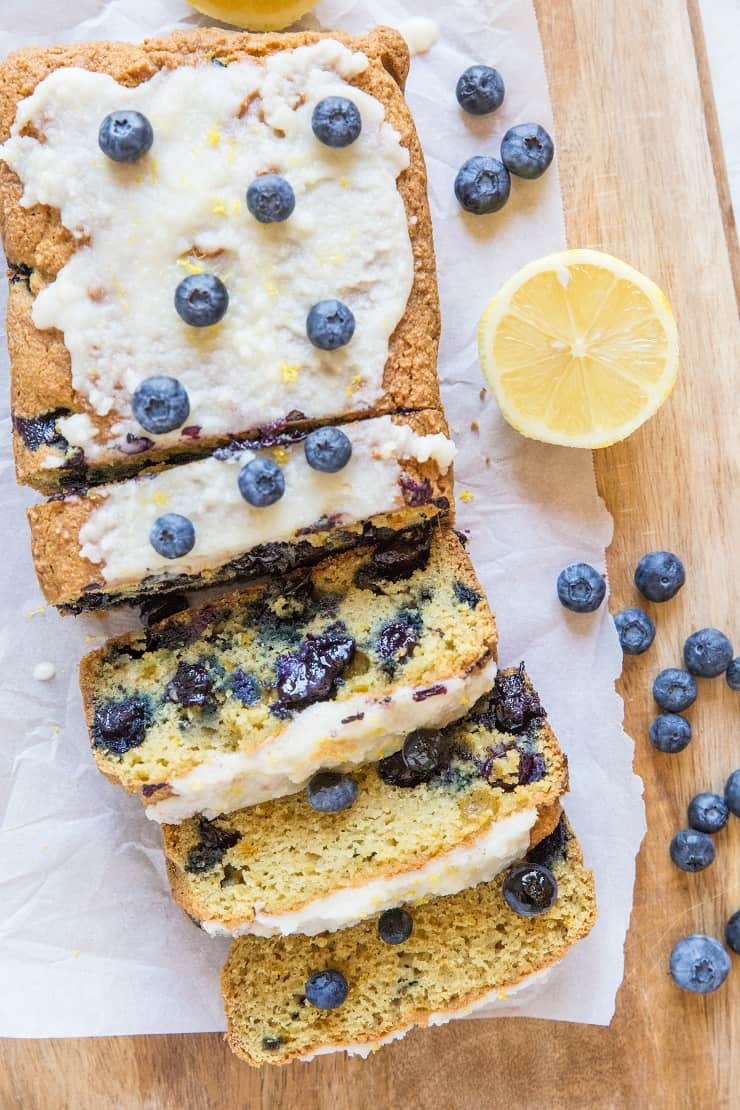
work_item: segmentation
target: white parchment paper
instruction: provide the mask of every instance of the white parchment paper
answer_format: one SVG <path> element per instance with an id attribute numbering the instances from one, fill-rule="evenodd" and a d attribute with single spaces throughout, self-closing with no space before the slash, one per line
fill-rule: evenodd
<path id="1" fill-rule="evenodd" d="M 470 530 L 472 556 L 499 620 L 502 666 L 525 659 L 570 762 L 572 787 L 567 809 L 596 875 L 600 914 L 593 934 L 567 957 L 541 991 L 526 992 L 512 1013 L 607 1025 L 623 971 L 623 944 L 631 907 L 634 861 L 645 827 L 640 781 L 632 772 L 633 744 L 621 731 L 622 705 L 613 688 L 622 657 L 606 606 L 592 616 L 570 616 L 559 606 L 554 589 L 557 573 L 567 563 L 585 559 L 601 569 L 613 525 L 596 492 L 590 454 L 533 444 L 507 428 L 490 398 L 481 402 L 475 331 L 483 307 L 502 281 L 527 261 L 565 245 L 557 167 L 538 182 L 514 181 L 511 200 L 503 213 L 482 219 L 462 214 L 451 191 L 456 168 L 474 153 L 497 153 L 500 137 L 514 122 L 538 121 L 551 128 L 551 113 L 538 34 L 530 0 L 427 0 L 423 13 L 439 20 L 441 41 L 426 55 L 414 58 L 408 93 L 428 162 L 444 322 L 440 367 L 448 415 L 460 452 L 457 489 L 475 496 L 458 502 L 460 526 Z M 138 803 L 100 777 L 90 757 L 77 686 L 77 661 L 101 637 L 122 629 L 131 617 L 72 619 L 44 610 L 32 568 L 24 510 L 34 496 L 14 485 L 6 389 L 3 384 L 0 477 L 3 552 L 0 589 L 0 1035 L 33 1037 L 207 1031 L 223 1029 L 218 976 L 228 945 L 197 930 L 169 900 L 158 827 L 146 819 Z M 21 45 L 96 38 L 136 38 L 200 20 L 182 0 L 4 0 L 0 9 L 0 54 Z M 326 0 L 305 23 L 362 32 L 380 21 L 396 25 L 420 12 L 411 0 Z M 496 115 L 475 120 L 458 110 L 453 91 L 459 74 L 475 60 L 499 66 L 508 88 L 505 103 Z M 56 678 L 44 684 L 32 677 L 35 664 L 49 660 L 56 666 Z"/>

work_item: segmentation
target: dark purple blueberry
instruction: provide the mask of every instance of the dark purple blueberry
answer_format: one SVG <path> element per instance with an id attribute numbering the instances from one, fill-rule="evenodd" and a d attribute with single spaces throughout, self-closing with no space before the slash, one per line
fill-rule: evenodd
<path id="1" fill-rule="evenodd" d="M 614 620 L 622 649 L 625 654 L 638 655 L 648 650 L 655 638 L 656 627 L 649 615 L 639 608 L 628 608 L 616 614 Z"/>
<path id="2" fill-rule="evenodd" d="M 142 744 L 152 719 L 151 703 L 147 697 L 129 697 L 118 701 L 105 703 L 95 709 L 93 729 L 94 745 L 117 755 L 123 755 Z"/>
<path id="3" fill-rule="evenodd" d="M 310 976 L 305 985 L 305 993 L 307 1001 L 312 1005 L 321 1010 L 330 1010 L 335 1009 L 342 1005 L 347 997 L 349 989 L 346 979 L 339 971 L 331 969 L 314 973 Z"/>
<path id="4" fill-rule="evenodd" d="M 733 649 L 729 639 L 719 630 L 711 627 L 702 629 L 689 636 L 685 642 L 683 651 L 685 664 L 690 673 L 705 678 L 716 677 L 725 672 L 733 659 Z"/>
<path id="5" fill-rule="evenodd" d="M 432 500 L 433 490 L 429 478 L 425 477 L 420 480 L 416 480 L 405 474 L 399 475 L 399 484 L 402 490 L 405 503 L 410 507 L 417 507 L 429 504 Z"/>
<path id="6" fill-rule="evenodd" d="M 188 608 L 189 604 L 187 596 L 183 593 L 173 592 L 161 596 L 157 595 L 146 598 L 140 603 L 139 612 L 141 621 L 149 627 L 171 616 Z"/>
<path id="7" fill-rule="evenodd" d="M 241 839 L 241 835 L 236 829 L 220 827 L 202 816 L 198 818 L 199 843 L 189 851 L 185 865 L 185 870 L 190 873 L 202 873 L 216 867 L 221 863 L 226 852 L 231 848 Z"/>
<path id="8" fill-rule="evenodd" d="M 255 704 L 259 701 L 261 696 L 259 682 L 253 674 L 247 673 L 240 669 L 236 669 L 231 676 L 231 689 L 233 694 L 243 705 L 248 706 Z"/>
<path id="9" fill-rule="evenodd" d="M 129 109 L 119 111 L 113 112 L 106 116 L 100 125 L 98 139 L 100 149 L 107 157 L 116 162 L 123 163 L 135 162 L 150 150 L 154 137 L 152 126 L 148 119 L 140 112 Z"/>
<path id="10" fill-rule="evenodd" d="M 381 659 L 393 665 L 407 661 L 412 655 L 419 641 L 421 622 L 417 614 L 407 614 L 396 620 L 390 621 L 381 627 L 374 640 L 374 650 Z"/>
<path id="11" fill-rule="evenodd" d="M 497 159 L 485 156 L 474 156 L 466 161 L 458 171 L 454 184 L 454 191 L 457 199 L 463 209 L 474 215 L 490 214 L 500 210 L 508 201 L 510 193 L 510 175 L 504 164 Z"/>
<path id="12" fill-rule="evenodd" d="M 413 930 L 413 919 L 410 913 L 401 908 L 393 908 L 382 913 L 378 920 L 378 932 L 381 940 L 385 943 L 391 945 L 397 945 L 406 941 L 410 936 Z"/>
<path id="13" fill-rule="evenodd" d="M 513 866 L 504 879 L 503 888 L 504 899 L 512 910 L 521 916 L 537 916 L 549 910 L 556 902 L 558 891 L 557 881 L 551 870 L 543 865 L 528 862 Z"/>
<path id="14" fill-rule="evenodd" d="M 694 678 L 687 672 L 679 668 L 668 668 L 659 673 L 653 683 L 653 696 L 657 704 L 663 709 L 671 713 L 679 713 L 693 704 L 697 696 L 697 687 Z"/>
<path id="15" fill-rule="evenodd" d="M 176 310 L 185 323 L 193 327 L 207 327 L 217 324 L 224 316 L 228 308 L 229 296 L 225 285 L 216 275 L 205 273 L 189 275 L 180 282 L 175 293 L 175 306 Z"/>
<path id="16" fill-rule="evenodd" d="M 459 603 L 466 605 L 475 611 L 481 599 L 481 594 L 477 591 L 460 580 L 455 580 L 453 587 L 455 596 Z"/>
<path id="17" fill-rule="evenodd" d="M 557 579 L 557 591 L 560 602 L 566 609 L 579 614 L 593 612 L 599 608 L 605 596 L 606 584 L 604 577 L 589 564 L 577 563 L 563 569 Z"/>
<path id="18" fill-rule="evenodd" d="M 213 687 L 213 681 L 206 667 L 202 663 L 181 661 L 172 680 L 168 683 L 165 689 L 165 696 L 170 700 L 184 707 L 202 707 L 208 703 Z"/>
<path id="19" fill-rule="evenodd" d="M 411 539 L 401 538 L 377 548 L 368 562 L 361 566 L 356 576 L 359 585 L 365 587 L 377 581 L 397 581 L 407 579 L 418 570 L 426 567 L 429 557 L 431 542 L 431 530 L 425 530 Z"/>
<path id="20" fill-rule="evenodd" d="M 650 741 L 656 749 L 664 753 L 675 754 L 685 749 L 691 740 L 692 736 L 692 729 L 688 720 L 676 713 L 665 713 L 657 716 L 651 723 L 649 730 Z"/>
<path id="21" fill-rule="evenodd" d="M 407 768 L 416 776 L 418 781 L 424 781 L 432 777 L 437 770 L 446 762 L 449 754 L 449 744 L 443 732 L 435 730 L 418 729 L 407 736 L 401 751 L 402 758 Z"/>
<path id="22" fill-rule="evenodd" d="M 293 188 L 286 178 L 278 174 L 272 173 L 259 176 L 249 186 L 246 196 L 248 210 L 260 223 L 267 224 L 286 221 L 293 212 L 295 207 L 295 196 Z"/>
<path id="23" fill-rule="evenodd" d="M 642 557 L 635 570 L 634 581 L 639 591 L 649 600 L 655 602 L 664 602 L 674 597 L 685 583 L 685 571 L 681 560 L 671 552 L 663 551 L 654 551 Z"/>
<path id="24" fill-rule="evenodd" d="M 520 753 L 518 773 L 518 785 L 528 785 L 539 781 L 545 776 L 546 770 L 545 759 L 539 754 L 524 751 Z"/>
<path id="25" fill-rule="evenodd" d="M 556 861 L 567 858 L 568 838 L 567 826 L 563 814 L 555 829 L 527 853 L 526 861 L 539 864 L 552 868 Z"/>
<path id="26" fill-rule="evenodd" d="M 470 67 L 460 76 L 456 88 L 456 97 L 459 104 L 466 112 L 478 116 L 488 114 L 498 109 L 503 102 L 505 94 L 505 87 L 501 74 L 494 68 L 486 65 L 478 64 Z"/>
<path id="27" fill-rule="evenodd" d="M 413 788 L 428 780 L 426 776 L 420 776 L 415 772 L 410 770 L 406 764 L 401 750 L 380 760 L 377 765 L 377 771 L 379 776 L 387 785 L 400 788 Z"/>
<path id="28" fill-rule="evenodd" d="M 361 115 L 354 102 L 345 97 L 332 96 L 322 99 L 315 107 L 312 114 L 312 129 L 317 139 L 323 144 L 333 148 L 343 148 L 353 143 L 359 137 L 362 127 Z"/>
<path id="29" fill-rule="evenodd" d="M 349 307 L 335 299 L 328 299 L 313 305 L 308 315 L 306 325 L 308 337 L 313 346 L 325 351 L 332 351 L 347 345 L 354 335 L 356 323 L 354 315 Z"/>
<path id="30" fill-rule="evenodd" d="M 691 993 L 704 994 L 711 993 L 720 987 L 727 977 L 731 964 L 730 958 L 722 946 L 716 939 L 700 934 L 693 934 L 679 940 L 671 952 L 669 967 L 671 976 L 678 987 Z"/>
<path id="31" fill-rule="evenodd" d="M 715 793 L 709 792 L 703 792 L 696 795 L 691 801 L 688 808 L 688 822 L 691 828 L 705 833 L 712 834 L 719 832 L 727 823 L 729 816 L 729 809 L 723 797 Z"/>
<path id="32" fill-rule="evenodd" d="M 62 450 L 67 448 L 68 444 L 58 431 L 56 424 L 58 418 L 64 414 L 61 410 L 38 417 L 13 417 L 13 426 L 20 435 L 25 446 L 31 451 L 35 451 L 44 446 L 56 447 Z"/>
<path id="33" fill-rule="evenodd" d="M 726 926 L 725 934 L 726 942 L 730 948 L 735 954 L 740 955 L 740 910 L 737 910 L 729 919 Z"/>
<path id="34" fill-rule="evenodd" d="M 138 385 L 132 396 L 132 411 L 135 418 L 144 429 L 152 434 L 159 435 L 171 432 L 185 423 L 190 411 L 189 397 L 184 387 L 177 379 L 162 375 L 158 375 L 146 379 Z"/>
<path id="35" fill-rule="evenodd" d="M 527 689 L 524 664 L 522 662 L 516 671 L 499 671 L 496 676 L 491 698 L 496 728 L 503 732 L 516 733 L 526 731 L 534 722 L 543 720 L 545 714 L 537 694 Z"/>
<path id="36" fill-rule="evenodd" d="M 272 460 L 261 456 L 257 456 L 243 466 L 238 474 L 238 486 L 242 497 L 249 503 L 255 507 L 261 508 L 271 506 L 283 497 L 286 488 L 284 474 L 280 466 Z"/>
<path id="37" fill-rule="evenodd" d="M 339 622 L 320 635 L 308 634 L 296 652 L 287 653 L 278 657 L 275 664 L 276 685 L 282 706 L 301 707 L 331 697 L 341 676 L 354 659 L 356 642 Z"/>
<path id="38" fill-rule="evenodd" d="M 318 812 L 325 813 L 336 813 L 341 812 L 351 807 L 357 799 L 358 791 L 357 783 L 351 776 L 330 771 L 323 771 L 314 775 L 306 786 L 306 794 L 309 805 Z"/>
<path id="39" fill-rule="evenodd" d="M 501 143 L 501 159 L 511 174 L 527 179 L 536 179 L 542 176 L 551 164 L 554 154 L 554 144 L 549 134 L 540 124 L 526 123 L 511 127 L 505 134 Z"/>
<path id="40" fill-rule="evenodd" d="M 674 864 L 682 870 L 689 872 L 695 872 L 702 871 L 714 861 L 715 855 L 715 849 L 711 837 L 705 833 L 691 829 L 684 829 L 675 834 L 670 844 L 670 857 Z"/>
<path id="41" fill-rule="evenodd" d="M 304 445 L 305 456 L 309 466 L 318 471 L 329 473 L 336 473 L 346 466 L 352 455 L 352 443 L 346 433 L 339 428 L 333 427 L 322 427 L 310 433 L 306 438 Z"/>
<path id="42" fill-rule="evenodd" d="M 149 540 L 154 550 L 164 558 L 171 559 L 182 557 L 192 550 L 196 541 L 196 536 L 194 526 L 188 518 L 176 513 L 168 513 L 156 519 L 149 533 Z"/>

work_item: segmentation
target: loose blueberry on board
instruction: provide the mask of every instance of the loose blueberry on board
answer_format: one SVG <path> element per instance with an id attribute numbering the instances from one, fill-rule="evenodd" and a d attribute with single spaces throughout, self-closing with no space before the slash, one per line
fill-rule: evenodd
<path id="1" fill-rule="evenodd" d="M 522 916 L 536 916 L 545 912 L 553 906 L 557 898 L 557 881 L 550 869 L 541 864 L 526 863 L 513 866 L 506 876 L 503 883 L 503 894 L 506 902 L 513 911 Z"/>
<path id="2" fill-rule="evenodd" d="M 648 650 L 654 640 L 656 632 L 656 627 L 649 615 L 639 608 L 630 608 L 617 613 L 613 618 L 624 654 L 639 655 Z"/>
<path id="3" fill-rule="evenodd" d="M 286 221 L 295 209 L 295 196 L 293 188 L 286 178 L 278 174 L 273 173 L 259 176 L 249 185 L 246 196 L 247 206 L 251 214 L 260 222 L 265 224 Z"/>
<path id="4" fill-rule="evenodd" d="M 314 109 L 312 116 L 312 127 L 314 134 L 319 141 L 332 148 L 343 148 L 349 146 L 359 137 L 362 127 L 362 120 L 359 110 L 352 101 L 344 97 L 330 96 L 320 101 Z"/>
<path id="5" fill-rule="evenodd" d="M 712 834 L 719 832 L 727 823 L 729 816 L 729 809 L 724 799 L 718 794 L 711 792 L 702 792 L 695 796 L 691 801 L 688 808 L 688 822 L 691 828 L 705 833 Z"/>
<path id="6" fill-rule="evenodd" d="M 467 112 L 474 115 L 485 115 L 498 109 L 503 102 L 505 94 L 505 84 L 500 74 L 495 68 L 480 64 L 469 67 L 459 78 L 456 88 L 456 95 L 459 105 Z"/>
<path id="7" fill-rule="evenodd" d="M 139 384 L 132 397 L 132 409 L 134 417 L 145 430 L 158 435 L 170 432 L 182 426 L 190 413 L 190 406 L 187 391 L 177 379 L 162 375 L 147 378 Z"/>
<path id="8" fill-rule="evenodd" d="M 731 950 L 736 954 L 740 955 L 740 910 L 737 910 L 729 919 L 726 926 L 725 935 L 726 941 Z"/>
<path id="9" fill-rule="evenodd" d="M 98 140 L 100 148 L 107 157 L 116 162 L 129 163 L 136 161 L 150 150 L 154 137 L 152 127 L 148 119 L 142 113 L 132 110 L 123 110 L 108 114 L 100 125 Z"/>
<path id="10" fill-rule="evenodd" d="M 307 800 L 311 807 L 318 812 L 325 813 L 336 813 L 341 812 L 351 807 L 357 799 L 358 789 L 356 781 L 348 775 L 327 771 L 314 774 L 306 788 Z"/>
<path id="11" fill-rule="evenodd" d="M 649 601 L 664 602 L 673 598 L 685 583 L 685 571 L 682 562 L 675 554 L 665 551 L 655 551 L 645 555 L 639 562 L 635 571 L 634 580 L 638 589 Z"/>
<path id="12" fill-rule="evenodd" d="M 654 747 L 663 753 L 675 754 L 685 749 L 693 737 L 690 722 L 676 713 L 665 713 L 656 717 L 651 723 L 649 730 L 649 737 Z"/>
<path id="13" fill-rule="evenodd" d="M 322 1010 L 330 1010 L 335 1009 L 342 1005 L 347 997 L 349 989 L 346 979 L 339 971 L 332 969 L 313 973 L 305 983 L 305 992 L 306 998 L 311 1005 Z"/>
<path id="14" fill-rule="evenodd" d="M 689 671 L 695 675 L 708 678 L 716 677 L 726 671 L 733 658 L 733 648 L 728 638 L 718 629 L 709 627 L 699 630 L 688 637 L 684 645 L 684 661 Z"/>
<path id="15" fill-rule="evenodd" d="M 700 934 L 693 934 L 679 940 L 672 950 L 670 958 L 670 973 L 676 985 L 685 991 L 700 994 L 711 993 L 720 987 L 727 977 L 731 964 L 730 958 L 724 948 L 716 939 Z"/>
<path id="16" fill-rule="evenodd" d="M 189 553 L 195 545 L 196 538 L 194 526 L 188 518 L 176 513 L 168 513 L 156 519 L 149 533 L 149 539 L 152 546 L 162 557 L 169 559 L 176 559 Z"/>
<path id="17" fill-rule="evenodd" d="M 308 337 L 311 343 L 319 349 L 327 351 L 335 350 L 348 344 L 354 335 L 356 323 L 351 309 L 336 299 L 328 299 L 314 305 L 309 312 L 306 325 Z"/>
<path id="18" fill-rule="evenodd" d="M 606 590 L 605 578 L 589 564 L 577 563 L 563 569 L 557 579 L 557 592 L 561 604 L 570 611 L 578 613 L 588 613 L 597 610 L 603 601 Z"/>
<path id="19" fill-rule="evenodd" d="M 175 293 L 175 308 L 184 322 L 193 327 L 207 327 L 217 324 L 224 316 L 228 307 L 229 297 L 226 287 L 218 277 L 212 274 L 190 274 L 180 282 Z"/>
<path id="20" fill-rule="evenodd" d="M 702 871 L 714 861 L 715 855 L 715 849 L 711 838 L 707 833 L 691 829 L 684 829 L 675 834 L 670 844 L 670 855 L 672 862 L 682 870 L 689 872 L 695 872 Z"/>
<path id="21" fill-rule="evenodd" d="M 730 662 L 726 672 L 726 679 L 728 686 L 732 689 L 737 691 L 740 690 L 740 655 Z"/>
<path id="22" fill-rule="evenodd" d="M 740 817 L 740 768 L 730 774 L 725 785 L 724 797 L 730 811 L 735 817 Z"/>
<path id="23" fill-rule="evenodd" d="M 313 469 L 328 473 L 336 473 L 347 465 L 352 455 L 352 443 L 348 436 L 341 429 L 333 427 L 326 427 L 317 429 L 309 434 L 304 443 L 305 456 L 308 464 Z"/>
<path id="24" fill-rule="evenodd" d="M 445 759 L 448 749 L 447 740 L 442 732 L 432 730 L 418 729 L 407 736 L 402 749 L 402 756 L 404 763 L 408 769 L 418 776 L 431 777 Z"/>
<path id="25" fill-rule="evenodd" d="M 490 157 L 476 156 L 467 160 L 459 170 L 454 183 L 454 189 L 458 202 L 466 211 L 475 215 L 486 215 L 500 210 L 506 203 L 510 194 L 510 177 L 507 169 L 499 160 Z"/>
<path id="26" fill-rule="evenodd" d="M 378 933 L 383 942 L 390 945 L 397 945 L 407 941 L 413 930 L 413 920 L 411 914 L 400 908 L 396 908 L 388 910 L 381 914 L 378 920 Z"/>
<path id="27" fill-rule="evenodd" d="M 511 127 L 504 136 L 501 145 L 501 159 L 510 173 L 525 179 L 536 179 L 542 176 L 551 164 L 554 154 L 554 144 L 548 132 L 539 124 L 527 123 Z"/>
<path id="28" fill-rule="evenodd" d="M 270 506 L 282 498 L 285 492 L 285 478 L 282 470 L 279 465 L 272 460 L 258 456 L 247 463 L 241 468 L 238 478 L 238 486 L 242 497 L 249 503 L 255 507 L 261 508 Z"/>
<path id="29" fill-rule="evenodd" d="M 672 713 L 678 713 L 688 708 L 697 698 L 697 688 L 695 680 L 688 672 L 678 668 L 669 668 L 660 672 L 654 681 L 653 688 L 653 696 L 658 705 L 663 709 Z"/>

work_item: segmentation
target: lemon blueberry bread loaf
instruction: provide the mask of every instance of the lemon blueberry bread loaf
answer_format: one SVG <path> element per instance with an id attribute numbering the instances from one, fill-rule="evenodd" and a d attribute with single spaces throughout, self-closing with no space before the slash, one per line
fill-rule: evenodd
<path id="1" fill-rule="evenodd" d="M 495 681 L 496 625 L 457 534 L 443 527 L 397 534 L 387 546 L 366 545 L 270 583 L 251 586 L 194 610 L 178 613 L 146 630 L 113 639 L 82 660 L 81 686 L 94 753 L 100 769 L 131 792 L 142 795 L 149 816 L 172 824 L 199 812 L 210 817 L 298 790 L 316 770 L 367 763 L 399 748 L 410 729 L 441 727 L 462 716 Z"/>
<path id="2" fill-rule="evenodd" d="M 36 569 L 46 600 L 69 611 L 95 609 L 171 589 L 181 589 L 290 570 L 368 539 L 445 514 L 451 503 L 451 463 L 454 452 L 441 412 L 429 410 L 404 416 L 383 416 L 271 440 L 261 451 L 239 442 L 218 450 L 211 457 L 106 485 L 31 507 L 29 516 Z"/>
<path id="3" fill-rule="evenodd" d="M 413 1027 L 440 1024 L 490 1005 L 533 982 L 589 932 L 595 917 L 593 875 L 584 868 L 580 847 L 564 818 L 553 833 L 530 851 L 525 860 L 491 881 L 446 897 L 433 898 L 408 910 L 395 909 L 345 930 L 308 937 L 299 935 L 265 938 L 246 936 L 233 942 L 221 979 L 227 1019 L 227 1041 L 234 1052 L 251 1064 L 280 1064 L 342 1050 L 365 1056 L 379 1046 L 403 1036 Z"/>
<path id="4" fill-rule="evenodd" d="M 306 791 L 225 815 L 213 822 L 201 817 L 162 830 L 172 893 L 188 914 L 212 935 L 315 933 L 345 927 L 379 911 L 429 896 L 452 893 L 492 878 L 551 831 L 559 818 L 558 799 L 567 787 L 567 767 L 538 698 L 522 668 L 498 672 L 494 686 L 463 719 L 442 729 L 412 732 L 399 752 L 349 775 L 322 771 L 311 779 Z"/>
<path id="5" fill-rule="evenodd" d="M 402 93 L 409 50 L 398 33 L 382 27 L 362 38 L 312 33 L 254 35 L 209 29 L 179 32 L 138 45 L 100 42 L 17 51 L 0 65 L 0 215 L 11 280 L 8 326 L 18 479 L 47 492 L 118 478 L 152 463 L 204 455 L 253 429 L 314 426 L 354 416 L 440 406 L 436 371 L 439 313 L 423 155 Z"/>

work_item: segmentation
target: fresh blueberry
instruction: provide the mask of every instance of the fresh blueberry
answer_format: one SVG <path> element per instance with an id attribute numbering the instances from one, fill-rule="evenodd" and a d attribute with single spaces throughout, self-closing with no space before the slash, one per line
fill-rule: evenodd
<path id="1" fill-rule="evenodd" d="M 311 1005 L 322 1010 L 330 1010 L 335 1009 L 342 1005 L 347 997 L 349 989 L 346 979 L 339 971 L 331 969 L 314 973 L 310 976 L 305 985 L 305 992 L 306 998 Z"/>
<path id="2" fill-rule="evenodd" d="M 187 391 L 178 380 L 167 376 L 153 376 L 140 383 L 132 396 L 132 409 L 134 417 L 144 429 L 154 434 L 164 434 L 182 426 L 189 415 L 190 407 Z"/>
<path id="3" fill-rule="evenodd" d="M 731 643 L 722 632 L 714 628 L 704 628 L 694 633 L 688 637 L 684 645 L 684 661 L 689 671 L 695 675 L 708 678 L 715 677 L 726 671 L 733 658 L 733 651 Z"/>
<path id="4" fill-rule="evenodd" d="M 665 713 L 656 717 L 651 723 L 649 730 L 650 739 L 655 748 L 662 752 L 674 754 L 684 750 L 692 739 L 692 730 L 689 721 L 676 713 Z"/>
<path id="5" fill-rule="evenodd" d="M 194 327 L 205 327 L 214 325 L 222 319 L 227 310 L 229 299 L 226 287 L 218 277 L 212 274 L 190 274 L 180 282 L 175 293 L 175 306 L 178 313 L 185 323 Z"/>
<path id="6" fill-rule="evenodd" d="M 400 908 L 395 908 L 388 910 L 381 914 L 378 920 L 378 930 L 381 940 L 385 943 L 391 945 L 398 945 L 407 940 L 413 931 L 413 920 L 411 914 Z"/>
<path id="7" fill-rule="evenodd" d="M 459 78 L 456 88 L 456 96 L 459 104 L 466 112 L 476 115 L 488 114 L 498 109 L 503 102 L 505 94 L 505 86 L 501 75 L 495 68 L 484 65 L 475 65 L 468 68 Z"/>
<path id="8" fill-rule="evenodd" d="M 588 613 L 597 610 L 603 601 L 606 590 L 605 578 L 589 564 L 580 563 L 567 566 L 559 575 L 557 581 L 557 589 L 559 600 L 564 607 L 576 613 Z"/>
<path id="9" fill-rule="evenodd" d="M 181 557 L 189 553 L 195 545 L 196 538 L 194 526 L 188 518 L 176 513 L 168 513 L 156 519 L 150 531 L 149 536 L 150 543 L 157 553 L 165 558 L 174 559 Z"/>
<path id="10" fill-rule="evenodd" d="M 624 654 L 637 655 L 646 652 L 653 642 L 656 631 L 655 625 L 649 615 L 639 608 L 628 608 L 615 615 L 614 621 Z"/>
<path id="11" fill-rule="evenodd" d="M 674 597 L 685 583 L 685 571 L 682 562 L 675 554 L 665 551 L 654 551 L 644 556 L 639 562 L 635 571 L 634 580 L 638 589 L 648 601 L 665 602 Z"/>
<path id="12" fill-rule="evenodd" d="M 702 792 L 695 796 L 691 801 L 688 808 L 688 822 L 691 828 L 709 834 L 713 834 L 721 830 L 727 822 L 729 815 L 729 809 L 725 801 L 720 795 L 710 792 Z"/>
<path id="13" fill-rule="evenodd" d="M 490 157 L 474 156 L 466 161 L 459 170 L 454 183 L 455 194 L 460 204 L 466 211 L 476 215 L 484 215 L 498 211 L 506 204 L 510 193 L 510 178 L 508 170 L 499 160 Z"/>
<path id="14" fill-rule="evenodd" d="M 314 775 L 309 782 L 306 789 L 307 799 L 311 807 L 315 810 L 322 813 L 338 813 L 351 807 L 357 799 L 358 789 L 356 781 L 348 775 L 327 771 L 323 771 Z"/>
<path id="15" fill-rule="evenodd" d="M 697 698 L 697 687 L 694 678 L 687 672 L 678 668 L 669 668 L 660 672 L 654 681 L 653 688 L 653 696 L 658 705 L 663 709 L 672 713 L 678 713 L 688 708 Z"/>
<path id="16" fill-rule="evenodd" d="M 289 218 L 295 207 L 295 195 L 292 187 L 286 178 L 278 174 L 271 173 L 257 177 L 250 185 L 246 193 L 247 206 L 251 214 L 260 222 L 265 224 L 284 221 Z"/>
<path id="17" fill-rule="evenodd" d="M 549 910 L 556 902 L 558 890 L 557 881 L 552 871 L 544 865 L 532 863 L 525 863 L 513 866 L 506 876 L 503 883 L 503 894 L 506 902 L 513 911 L 522 916 L 536 916 Z"/>
<path id="18" fill-rule="evenodd" d="M 307 332 L 310 342 L 319 349 L 328 351 L 337 349 L 348 344 L 355 333 L 355 318 L 351 310 L 339 300 L 329 299 L 315 304 L 311 309 L 307 318 Z"/>
<path id="19" fill-rule="evenodd" d="M 740 768 L 730 774 L 725 785 L 724 797 L 730 811 L 735 817 L 740 817 Z"/>
<path id="20" fill-rule="evenodd" d="M 316 470 L 328 473 L 336 473 L 348 464 L 352 454 L 352 443 L 348 436 L 339 428 L 331 427 L 324 427 L 311 432 L 307 437 L 304 444 L 305 456 L 309 466 Z"/>
<path id="21" fill-rule="evenodd" d="M 543 175 L 550 165 L 554 155 L 554 145 L 551 137 L 542 126 L 532 123 L 527 123 L 512 127 L 505 133 L 501 145 L 501 159 L 509 172 L 525 179 L 536 179 Z"/>
<path id="22" fill-rule="evenodd" d="M 312 128 L 317 140 L 330 147 L 342 148 L 352 144 L 359 137 L 362 127 L 362 120 L 359 110 L 352 101 L 344 97 L 330 96 L 320 101 L 314 109 L 312 116 Z"/>
<path id="23" fill-rule="evenodd" d="M 238 486 L 242 497 L 254 507 L 267 507 L 281 499 L 285 491 L 285 478 L 282 470 L 278 464 L 269 459 L 258 456 L 247 463 L 241 468 L 238 478 Z"/>
<path id="24" fill-rule="evenodd" d="M 737 910 L 729 919 L 726 926 L 725 935 L 726 941 L 731 950 L 740 956 L 740 910 Z"/>
<path id="25" fill-rule="evenodd" d="M 670 856 L 673 863 L 681 869 L 688 872 L 695 872 L 702 871 L 714 861 L 715 855 L 715 849 L 711 837 L 704 832 L 688 829 L 684 829 L 675 834 L 670 844 Z"/>
<path id="26" fill-rule="evenodd" d="M 429 778 L 437 771 L 448 755 L 449 744 L 443 732 L 432 730 L 418 729 L 407 736 L 402 749 L 402 757 L 406 767 L 418 777 Z"/>
<path id="27" fill-rule="evenodd" d="M 124 110 L 111 113 L 102 121 L 99 131 L 99 145 L 104 154 L 115 162 L 128 163 L 136 161 L 150 150 L 153 142 L 153 131 L 150 122 L 142 113 L 132 110 Z"/>
<path id="28" fill-rule="evenodd" d="M 693 934 L 681 939 L 672 950 L 670 958 L 670 974 L 678 987 L 691 993 L 704 994 L 714 992 L 725 980 L 730 970 L 731 960 L 723 947 L 716 939 L 700 934 Z"/>
<path id="29" fill-rule="evenodd" d="M 726 672 L 726 680 L 729 687 L 734 690 L 740 690 L 740 655 L 730 662 Z"/>

